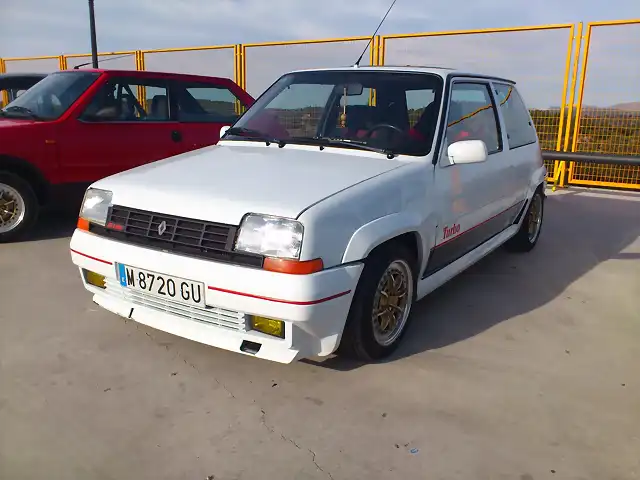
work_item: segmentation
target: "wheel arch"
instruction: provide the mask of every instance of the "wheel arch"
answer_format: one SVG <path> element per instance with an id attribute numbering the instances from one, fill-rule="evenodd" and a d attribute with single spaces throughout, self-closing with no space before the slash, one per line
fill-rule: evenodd
<path id="1" fill-rule="evenodd" d="M 395 213 L 377 219 L 359 228 L 352 236 L 343 255 L 342 263 L 348 263 L 366 259 L 380 249 L 399 243 L 407 247 L 413 254 L 416 262 L 415 267 L 417 275 L 424 256 L 424 242 L 419 232 L 420 221 L 415 214 Z"/>
<path id="2" fill-rule="evenodd" d="M 40 170 L 28 161 L 8 155 L 4 155 L 0 153 L 0 171 L 5 171 L 19 176 L 29 183 L 33 189 L 40 205 L 45 204 L 49 198 L 50 186 L 48 182 Z"/>

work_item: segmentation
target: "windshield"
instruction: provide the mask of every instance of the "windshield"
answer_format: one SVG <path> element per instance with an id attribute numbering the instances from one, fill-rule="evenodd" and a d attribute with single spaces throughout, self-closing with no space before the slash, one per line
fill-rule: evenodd
<path id="1" fill-rule="evenodd" d="M 27 118 L 31 118 L 39 120 L 54 120 L 60 117 L 87 89 L 100 75 L 100 73 L 70 71 L 72 72 L 57 72 L 49 75 L 7 105 L 2 111 L 4 116 Z"/>
<path id="2" fill-rule="evenodd" d="M 276 142 L 280 144 L 295 143 L 324 145 L 371 150 L 394 155 L 401 154 L 420 156 L 428 154 L 432 147 L 441 99 L 443 80 L 436 74 L 370 71 L 326 71 L 298 72 L 285 75 L 269 88 L 226 134 L 224 140 L 242 140 Z"/>

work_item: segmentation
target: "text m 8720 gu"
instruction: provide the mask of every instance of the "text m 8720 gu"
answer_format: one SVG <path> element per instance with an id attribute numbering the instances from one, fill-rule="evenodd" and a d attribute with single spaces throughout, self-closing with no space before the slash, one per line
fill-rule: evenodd
<path id="1" fill-rule="evenodd" d="M 204 285 L 203 283 L 150 271 L 118 263 L 116 263 L 116 270 L 120 285 L 124 288 L 132 289 L 145 292 L 159 298 L 165 297 L 175 301 L 191 305 L 205 306 L 204 295 Z"/>

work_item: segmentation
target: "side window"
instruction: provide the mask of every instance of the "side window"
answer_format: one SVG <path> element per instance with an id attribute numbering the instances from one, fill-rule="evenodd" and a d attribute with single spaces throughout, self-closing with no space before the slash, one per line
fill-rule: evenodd
<path id="1" fill-rule="evenodd" d="M 498 152 L 502 150 L 502 143 L 498 119 L 488 84 L 480 83 L 474 83 L 456 82 L 452 86 L 448 115 L 446 137 L 446 145 L 463 140 L 481 140 L 485 142 L 489 154 Z"/>
<path id="2" fill-rule="evenodd" d="M 178 122 L 232 123 L 236 121 L 246 106 L 235 94 L 230 91 L 227 87 L 202 83 L 191 83 L 175 82 L 175 92 Z"/>
<path id="3" fill-rule="evenodd" d="M 80 118 L 90 121 L 105 122 L 169 121 L 170 117 L 167 86 L 162 81 L 139 79 L 112 79 L 107 82 L 95 95 Z"/>
<path id="4" fill-rule="evenodd" d="M 495 84 L 497 101 L 503 114 L 505 126 L 507 133 L 509 147 L 513 149 L 522 146 L 535 143 L 537 139 L 536 132 L 525 105 L 522 99 L 515 88 L 511 85 L 499 84 Z"/>

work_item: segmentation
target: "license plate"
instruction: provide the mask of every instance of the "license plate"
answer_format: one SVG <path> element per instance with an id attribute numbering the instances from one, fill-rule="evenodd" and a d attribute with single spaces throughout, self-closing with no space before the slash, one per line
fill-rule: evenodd
<path id="1" fill-rule="evenodd" d="M 130 288 L 148 293 L 158 297 L 162 297 L 187 304 L 199 306 L 205 306 L 204 295 L 204 285 L 203 283 L 137 268 L 122 264 L 116 263 L 116 270 L 121 287 Z"/>

